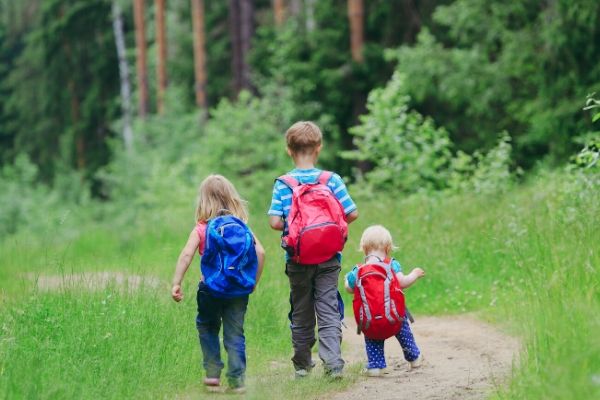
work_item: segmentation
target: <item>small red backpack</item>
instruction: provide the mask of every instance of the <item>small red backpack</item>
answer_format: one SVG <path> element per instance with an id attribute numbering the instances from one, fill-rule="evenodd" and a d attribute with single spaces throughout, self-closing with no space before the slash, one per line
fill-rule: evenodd
<path id="1" fill-rule="evenodd" d="M 303 184 L 289 175 L 280 176 L 277 180 L 289 187 L 292 191 L 292 199 L 290 211 L 286 219 L 287 225 L 287 230 L 282 237 L 282 246 L 289 255 L 292 261 L 301 264 L 317 264 L 331 259 L 335 254 L 343 249 L 347 236 L 348 228 L 344 211 L 339 201 L 327 184 L 332 175 L 330 171 L 323 171 L 318 178 L 317 182 Z"/>
<path id="2" fill-rule="evenodd" d="M 387 259 L 382 262 L 367 264 L 359 266 L 354 290 L 353 309 L 358 329 L 369 339 L 383 340 L 395 335 L 400 332 L 406 312 L 404 295 L 401 288 L 400 283 L 391 267 L 391 259 Z"/>

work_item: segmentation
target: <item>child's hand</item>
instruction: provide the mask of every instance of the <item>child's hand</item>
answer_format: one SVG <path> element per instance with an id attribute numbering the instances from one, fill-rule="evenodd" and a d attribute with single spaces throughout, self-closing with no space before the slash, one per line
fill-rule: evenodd
<path id="1" fill-rule="evenodd" d="M 183 293 L 181 287 L 181 285 L 173 285 L 171 293 L 172 297 L 174 301 L 179 302 L 184 298 Z"/>
<path id="2" fill-rule="evenodd" d="M 425 272 L 422 268 L 416 267 L 418 268 L 414 268 L 412 272 L 413 273 L 418 277 L 416 278 L 420 278 L 424 276 L 425 276 Z"/>

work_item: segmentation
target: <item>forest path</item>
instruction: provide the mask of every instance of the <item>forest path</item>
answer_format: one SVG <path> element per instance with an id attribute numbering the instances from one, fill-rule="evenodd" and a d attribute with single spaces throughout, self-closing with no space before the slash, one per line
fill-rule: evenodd
<path id="1" fill-rule="evenodd" d="M 420 317 L 411 326 L 417 343 L 424 357 L 424 363 L 420 368 L 409 371 L 400 346 L 396 339 L 392 338 L 386 341 L 385 351 L 388 368 L 382 378 L 361 377 L 357 384 L 345 391 L 320 397 L 324 400 L 357 400 L 374 399 L 378 400 L 465 399 L 481 399 L 486 397 L 492 388 L 500 385 L 505 382 L 519 349 L 519 341 L 499 331 L 495 328 L 470 316 L 446 316 L 442 317 Z M 343 329 L 344 357 L 348 364 L 358 363 L 365 364 L 366 360 L 363 335 L 356 335 L 356 326 L 353 319 L 347 319 L 348 329 Z"/>

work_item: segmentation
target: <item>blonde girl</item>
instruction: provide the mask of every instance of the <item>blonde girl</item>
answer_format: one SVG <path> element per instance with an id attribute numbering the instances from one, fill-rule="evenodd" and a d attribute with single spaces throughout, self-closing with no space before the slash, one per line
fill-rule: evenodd
<path id="1" fill-rule="evenodd" d="M 230 392 L 241 393 L 245 391 L 245 374 L 246 364 L 245 339 L 243 325 L 249 296 L 245 295 L 229 298 L 217 297 L 210 291 L 201 276 L 196 297 L 198 308 L 196 322 L 206 375 L 203 383 L 209 391 L 220 390 L 221 383 L 220 376 L 224 366 L 220 356 L 220 347 L 219 332 L 223 324 L 223 343 L 228 356 L 227 378 Z M 171 295 L 174 301 L 179 302 L 184 298 L 181 282 L 197 250 L 201 257 L 204 251 L 207 223 L 220 215 L 231 215 L 246 223 L 249 219 L 246 205 L 231 182 L 221 175 L 209 175 L 200 185 L 196 210 L 196 224 L 178 258 L 172 284 Z M 258 240 L 254 235 L 254 243 L 258 264 L 256 272 L 256 284 L 260 280 L 264 264 L 264 249 Z"/>

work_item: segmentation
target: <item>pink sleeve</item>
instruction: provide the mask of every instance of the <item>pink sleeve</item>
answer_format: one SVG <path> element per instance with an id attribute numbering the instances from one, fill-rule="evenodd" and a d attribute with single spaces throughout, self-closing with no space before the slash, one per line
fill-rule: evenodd
<path id="1" fill-rule="evenodd" d="M 205 244 L 206 229 L 207 225 L 205 222 L 198 222 L 196 226 L 196 231 L 198 235 L 200 241 L 199 242 L 198 251 L 201 256 L 203 255 Z"/>

